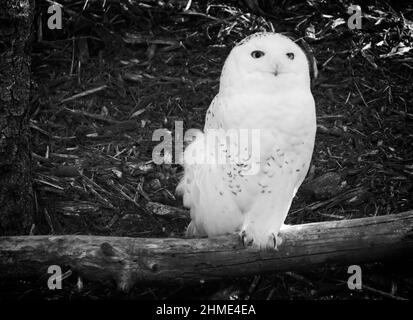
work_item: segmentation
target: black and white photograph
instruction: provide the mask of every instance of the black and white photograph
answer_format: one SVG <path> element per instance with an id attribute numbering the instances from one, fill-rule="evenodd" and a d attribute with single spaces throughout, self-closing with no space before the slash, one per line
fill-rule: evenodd
<path id="1" fill-rule="evenodd" d="M 0 0 L 0 305 L 9 301 L 134 301 L 147 315 L 167 319 L 263 316 L 263 309 L 283 302 L 316 301 L 410 301 L 413 297 L 413 3 L 388 0 L 351 1 L 225 0 Z"/>

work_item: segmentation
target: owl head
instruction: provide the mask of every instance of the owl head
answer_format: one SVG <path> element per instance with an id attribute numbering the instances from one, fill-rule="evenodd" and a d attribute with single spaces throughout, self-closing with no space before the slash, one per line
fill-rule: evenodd
<path id="1" fill-rule="evenodd" d="M 296 43 L 286 36 L 277 33 L 267 32 L 253 34 L 237 44 L 231 51 L 225 62 L 221 77 L 221 88 L 232 87 L 230 88 L 239 87 L 243 90 L 248 90 L 248 87 L 253 88 L 257 86 L 267 87 L 282 88 L 288 83 L 292 88 L 296 84 L 300 86 L 306 86 L 310 87 L 310 80 L 309 63 L 305 52 Z"/>

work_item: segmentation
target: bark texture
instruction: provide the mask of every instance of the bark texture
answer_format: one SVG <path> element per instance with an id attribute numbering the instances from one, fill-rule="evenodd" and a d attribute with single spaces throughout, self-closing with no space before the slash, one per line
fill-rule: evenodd
<path id="1" fill-rule="evenodd" d="M 33 7 L 33 0 L 0 0 L 0 235 L 23 234 L 28 232 L 32 224 L 33 200 L 32 194 L 31 167 L 29 144 L 29 134 L 27 114 L 29 109 L 30 93 L 30 67 L 31 63 L 30 52 L 30 39 L 32 27 Z"/>

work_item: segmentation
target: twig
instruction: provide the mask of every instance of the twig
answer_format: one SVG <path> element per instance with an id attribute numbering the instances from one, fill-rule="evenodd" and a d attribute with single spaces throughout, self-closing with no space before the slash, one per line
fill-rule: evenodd
<path id="1" fill-rule="evenodd" d="M 102 85 L 102 86 L 85 91 L 74 95 L 65 99 L 61 100 L 62 101 L 59 103 L 63 103 L 71 101 L 79 98 L 84 97 L 91 94 L 101 91 L 107 88 L 107 85 Z"/>

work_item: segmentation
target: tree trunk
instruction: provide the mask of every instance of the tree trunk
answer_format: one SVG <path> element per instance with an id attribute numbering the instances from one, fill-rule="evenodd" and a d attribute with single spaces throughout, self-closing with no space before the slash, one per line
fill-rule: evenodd
<path id="1" fill-rule="evenodd" d="M 33 0 L 0 0 L 0 235 L 23 234 L 28 232 L 32 224 L 33 199 L 32 195 L 31 166 L 29 147 L 28 114 L 30 94 L 30 67 L 31 63 L 30 52 L 30 37 L 32 28 L 33 8 Z"/>
<path id="2" fill-rule="evenodd" d="M 399 257 L 406 258 L 413 255 L 413 211 L 400 214 L 349 220 L 315 223 L 291 226 L 282 233 L 283 242 L 277 251 L 261 251 L 251 248 L 244 248 L 236 235 L 211 239 L 161 239 L 70 235 L 56 236 L 0 237 L 0 277 L 21 277 L 37 275 L 47 276 L 47 270 L 50 265 L 59 265 L 62 269 L 69 268 L 86 279 L 104 282 L 111 281 L 117 284 L 120 289 L 126 290 L 139 282 L 189 282 L 242 276 L 261 273 L 296 270 L 306 270 L 322 265 L 350 265 Z"/>

